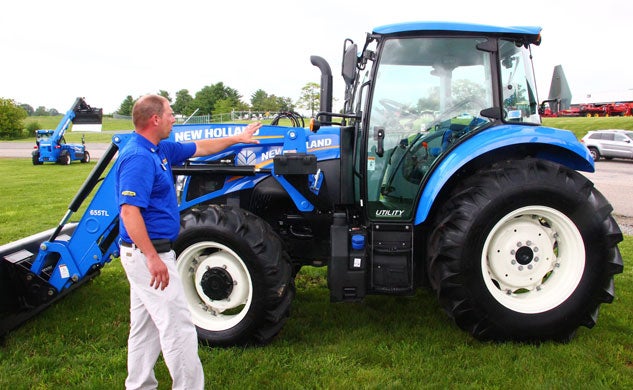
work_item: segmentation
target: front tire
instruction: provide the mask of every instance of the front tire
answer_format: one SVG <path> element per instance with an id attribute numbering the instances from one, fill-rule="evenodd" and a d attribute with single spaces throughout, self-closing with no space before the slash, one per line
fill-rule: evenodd
<path id="1" fill-rule="evenodd" d="M 58 162 L 62 165 L 70 165 L 71 163 L 71 158 L 69 154 L 65 154 L 61 156 L 60 155 Z"/>
<path id="2" fill-rule="evenodd" d="M 442 306 L 461 328 L 481 340 L 538 342 L 548 340 L 568 341 L 580 325 L 591 327 L 595 325 L 600 304 L 612 302 L 614 295 L 613 275 L 622 272 L 623 266 L 617 243 L 622 240 L 621 232 L 611 215 L 612 207 L 584 176 L 562 166 L 539 160 L 528 159 L 500 163 L 478 172 L 463 181 L 463 185 L 454 191 L 439 213 L 429 244 L 430 257 L 428 267 L 430 280 Z"/>
<path id="3" fill-rule="evenodd" d="M 183 283 L 185 293 L 199 339 L 210 346 L 261 345 L 270 342 L 278 333 L 288 319 L 295 290 L 291 264 L 279 238 L 268 224 L 256 216 L 243 210 L 224 206 L 213 205 L 203 210 L 190 210 L 181 217 L 181 232 L 175 244 L 177 256 L 177 268 Z"/>

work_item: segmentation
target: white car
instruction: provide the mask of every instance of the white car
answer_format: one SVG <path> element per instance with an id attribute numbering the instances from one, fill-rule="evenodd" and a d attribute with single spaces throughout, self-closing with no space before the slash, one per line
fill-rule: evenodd
<path id="1" fill-rule="evenodd" d="M 597 161 L 602 157 L 606 159 L 619 158 L 633 159 L 633 131 L 612 129 L 610 130 L 601 130 L 589 131 L 581 140 L 589 150 L 594 160 Z"/>

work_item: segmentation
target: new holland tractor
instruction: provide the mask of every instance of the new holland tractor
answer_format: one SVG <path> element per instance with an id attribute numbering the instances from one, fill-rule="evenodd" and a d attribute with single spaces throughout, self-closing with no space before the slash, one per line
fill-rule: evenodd
<path id="1" fill-rule="evenodd" d="M 310 58 L 321 71 L 321 110 L 308 128 L 266 125 L 257 134 L 260 144 L 236 145 L 218 154 L 194 159 L 181 166 L 172 166 L 181 212 L 181 233 L 172 245 L 200 341 L 215 346 L 264 344 L 274 339 L 288 319 L 295 292 L 294 278 L 303 266 L 326 266 L 331 301 L 358 301 L 371 294 L 410 295 L 422 287 L 434 292 L 440 305 L 459 327 L 481 340 L 533 342 L 570 340 L 579 326 L 593 327 L 600 305 L 614 299 L 614 275 L 623 271 L 623 262 L 617 245 L 623 235 L 611 215 L 612 206 L 579 171 L 593 172 L 595 162 L 571 132 L 541 126 L 529 47 L 540 44 L 540 27 L 509 27 L 431 22 L 395 24 L 375 28 L 360 45 L 345 39 L 342 68 L 345 91 L 343 111 L 332 113 L 332 78 L 329 64 L 321 57 Z M 118 209 L 113 192 L 114 173 L 104 174 L 118 151 L 129 139 L 125 134 L 114 136 L 112 144 L 93 170 L 55 229 L 0 247 L 0 292 L 3 334 L 96 275 L 103 266 L 118 255 Z M 241 124 L 175 125 L 170 137 L 177 142 L 228 136 L 244 130 Z M 77 223 L 70 219 L 90 193 L 94 197 Z"/>

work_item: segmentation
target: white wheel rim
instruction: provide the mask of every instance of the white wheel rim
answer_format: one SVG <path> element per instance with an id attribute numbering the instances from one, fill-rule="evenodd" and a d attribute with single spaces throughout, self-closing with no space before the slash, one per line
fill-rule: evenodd
<path id="1" fill-rule="evenodd" d="M 214 331 L 220 331 L 228 329 L 238 324 L 245 317 L 252 302 L 252 282 L 246 265 L 234 251 L 223 245 L 215 242 L 207 241 L 197 243 L 190 246 L 179 255 L 177 262 L 177 269 L 183 283 L 185 294 L 192 316 L 194 324 L 203 329 Z M 233 288 L 226 298 L 219 300 L 213 300 L 205 294 L 202 288 L 201 281 L 205 273 L 211 269 L 220 269 L 229 274 L 233 282 Z"/>
<path id="2" fill-rule="evenodd" d="M 481 262 L 482 272 L 486 287 L 493 297 L 504 306 L 514 311 L 529 314 L 545 312 L 556 307 L 568 299 L 578 286 L 585 268 L 585 251 L 583 239 L 575 224 L 564 214 L 552 208 L 541 206 L 528 206 L 513 211 L 500 220 L 491 230 L 484 245 Z"/>

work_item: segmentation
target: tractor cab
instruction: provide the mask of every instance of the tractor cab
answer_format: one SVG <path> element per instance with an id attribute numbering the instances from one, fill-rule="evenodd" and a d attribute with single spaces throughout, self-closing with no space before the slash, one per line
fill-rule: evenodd
<path id="1" fill-rule="evenodd" d="M 490 32 L 480 26 L 437 23 L 414 23 L 379 27 L 369 34 L 361 51 L 350 39 L 345 42 L 342 68 L 346 87 L 344 112 L 352 118 L 354 137 L 353 197 L 362 230 L 359 239 L 367 242 L 368 292 L 397 293 L 412 293 L 416 285 L 414 258 L 423 254 L 415 253 L 420 246 L 415 241 L 416 229 L 423 228 L 426 215 L 420 216 L 420 209 L 429 210 L 441 186 L 430 178 L 451 175 L 442 160 L 467 161 L 468 157 L 455 150 L 459 145 L 475 135 L 504 124 L 540 125 L 536 91 L 528 45 L 538 42 L 539 28 Z M 355 277 L 354 269 L 348 273 L 348 280 L 341 282 L 343 294 L 337 295 L 335 286 L 332 290 L 334 300 L 361 297 L 364 293 L 364 271 Z M 425 196 L 427 188 L 434 188 L 433 197 Z"/>
<path id="2" fill-rule="evenodd" d="M 355 178 L 357 203 L 366 200 L 366 218 L 377 221 L 409 221 L 413 218 L 419 194 L 430 174 L 451 148 L 473 134 L 505 122 L 520 122 L 526 124 L 540 124 L 531 62 L 527 45 L 523 37 L 509 38 L 475 34 L 452 36 L 441 32 L 429 34 L 427 25 L 422 36 L 415 36 L 405 29 L 395 33 L 387 25 L 369 34 L 357 65 L 358 72 L 353 81 L 350 106 L 356 112 L 363 112 L 359 125 L 360 133 L 356 145 L 366 161 L 359 163 L 359 174 Z M 356 45 L 350 44 L 345 50 L 356 51 Z M 421 27 L 417 25 L 410 28 L 419 32 Z"/>

